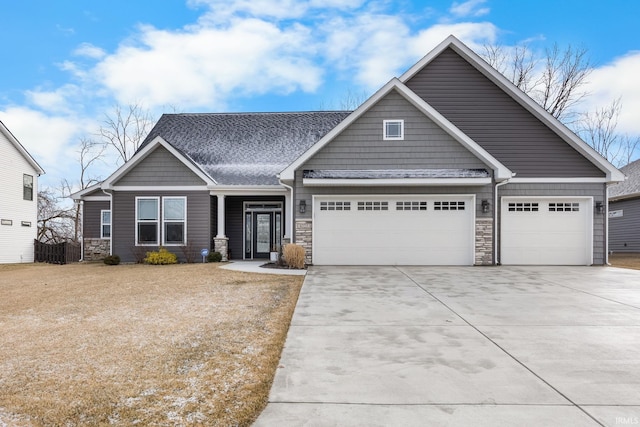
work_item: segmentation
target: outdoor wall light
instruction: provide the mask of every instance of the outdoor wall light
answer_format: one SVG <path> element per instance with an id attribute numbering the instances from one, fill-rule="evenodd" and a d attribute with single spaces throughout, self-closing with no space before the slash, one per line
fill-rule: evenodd
<path id="1" fill-rule="evenodd" d="M 485 199 L 486 200 L 482 200 L 481 204 L 482 208 L 482 212 L 484 213 L 488 213 L 489 212 L 489 208 L 490 206 L 489 201 Z"/>
<path id="2" fill-rule="evenodd" d="M 305 200 L 301 200 L 299 203 L 299 213 L 305 213 L 306 211 L 306 202 Z"/>
<path id="3" fill-rule="evenodd" d="M 604 207 L 603 202 L 599 201 L 598 200 L 595 204 L 595 209 L 598 214 L 602 214 L 604 211 Z"/>

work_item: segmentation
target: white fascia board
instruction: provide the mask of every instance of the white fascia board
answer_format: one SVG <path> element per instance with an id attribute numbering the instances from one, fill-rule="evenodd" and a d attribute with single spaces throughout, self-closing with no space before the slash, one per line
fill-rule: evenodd
<path id="1" fill-rule="evenodd" d="M 155 138 L 141 150 L 136 153 L 133 157 L 119 168 L 103 182 L 102 188 L 105 190 L 115 189 L 114 183 L 143 160 L 159 145 L 163 146 L 166 149 L 208 185 L 215 185 L 216 183 L 213 179 L 204 173 L 201 169 L 197 167 L 181 153 L 175 149 L 172 145 L 165 141 L 162 137 L 159 136 Z M 123 190 L 119 186 L 118 190 Z"/>
<path id="2" fill-rule="evenodd" d="M 242 196 L 263 195 L 281 195 L 286 193 L 289 191 L 284 187 L 279 185 L 261 186 L 210 186 L 209 188 L 211 195 L 225 195 L 229 196 L 236 195 Z"/>
<path id="3" fill-rule="evenodd" d="M 303 178 L 303 186 L 321 186 L 325 187 L 334 186 L 481 186 L 493 183 L 490 177 L 485 178 L 394 178 L 378 179 L 374 178 L 348 179 L 333 179 Z"/>
<path id="4" fill-rule="evenodd" d="M 5 136 L 14 146 L 18 151 L 33 168 L 37 175 L 40 176 L 46 172 L 44 170 L 17 139 L 5 125 L 0 120 L 0 130 Z"/>
<path id="5" fill-rule="evenodd" d="M 110 196 L 104 195 L 102 196 L 89 196 L 82 198 L 82 200 L 87 201 L 110 201 Z"/>
<path id="6" fill-rule="evenodd" d="M 640 192 L 639 192 L 628 194 L 616 196 L 610 196 L 608 201 L 613 202 L 627 200 L 638 198 L 640 198 Z"/>
<path id="7" fill-rule="evenodd" d="M 209 191 L 209 187 L 207 185 L 191 186 L 186 186 L 181 186 L 113 186 L 108 190 L 113 190 L 121 192 L 125 191 L 130 192 L 142 192 L 175 191 L 179 191 L 183 192 L 190 191 Z"/>
<path id="8" fill-rule="evenodd" d="M 509 184 L 524 183 L 588 183 L 606 183 L 609 181 L 605 178 L 566 178 L 560 177 L 556 178 L 552 177 L 544 178 L 518 178 L 516 177 L 509 180 Z"/>
<path id="9" fill-rule="evenodd" d="M 87 200 L 86 196 L 85 195 L 93 192 L 97 190 L 100 190 L 102 184 L 101 182 L 92 185 L 84 189 L 71 194 L 72 195 L 68 196 L 74 200 L 81 200 L 79 199 Z"/>
<path id="10" fill-rule="evenodd" d="M 606 174 L 607 182 L 624 182 L 624 175 L 596 151 L 526 94 L 515 86 L 515 85 L 472 50 L 451 34 L 440 44 L 400 77 L 400 81 L 405 83 L 447 48 L 451 48 L 465 59 L 486 77 L 508 94 L 517 102 L 550 128 L 566 142 Z"/>

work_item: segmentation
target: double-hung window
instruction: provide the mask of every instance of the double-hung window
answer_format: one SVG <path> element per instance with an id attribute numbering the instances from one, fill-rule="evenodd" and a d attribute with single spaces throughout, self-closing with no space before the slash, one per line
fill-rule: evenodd
<path id="1" fill-rule="evenodd" d="M 136 245 L 159 245 L 159 222 L 160 214 L 158 197 L 136 197 Z"/>
<path id="2" fill-rule="evenodd" d="M 109 239 L 111 236 L 111 211 L 109 210 L 101 210 L 101 239 Z"/>
<path id="3" fill-rule="evenodd" d="M 184 245 L 186 241 L 186 197 L 163 197 L 163 245 Z"/>
<path id="4" fill-rule="evenodd" d="M 33 175 L 23 174 L 23 200 L 29 201 L 33 201 Z"/>

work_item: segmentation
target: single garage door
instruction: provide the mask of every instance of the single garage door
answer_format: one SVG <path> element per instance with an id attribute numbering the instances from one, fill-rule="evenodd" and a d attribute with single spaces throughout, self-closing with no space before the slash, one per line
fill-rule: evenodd
<path id="1" fill-rule="evenodd" d="M 503 197 L 502 202 L 501 263 L 506 265 L 592 265 L 592 200 L 588 198 L 539 198 Z"/>
<path id="2" fill-rule="evenodd" d="M 473 195 L 451 196 L 318 196 L 314 197 L 313 240 L 313 262 L 317 265 L 472 265 L 474 257 L 475 199 Z"/>

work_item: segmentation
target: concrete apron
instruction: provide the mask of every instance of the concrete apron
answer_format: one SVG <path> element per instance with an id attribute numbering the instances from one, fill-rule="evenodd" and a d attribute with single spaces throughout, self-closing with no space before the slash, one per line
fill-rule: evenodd
<path id="1" fill-rule="evenodd" d="M 334 426 L 514 425 L 612 426 L 640 424 L 640 271 L 596 267 L 312 267 L 305 280 L 266 408 L 254 425 L 259 426 Z"/>

